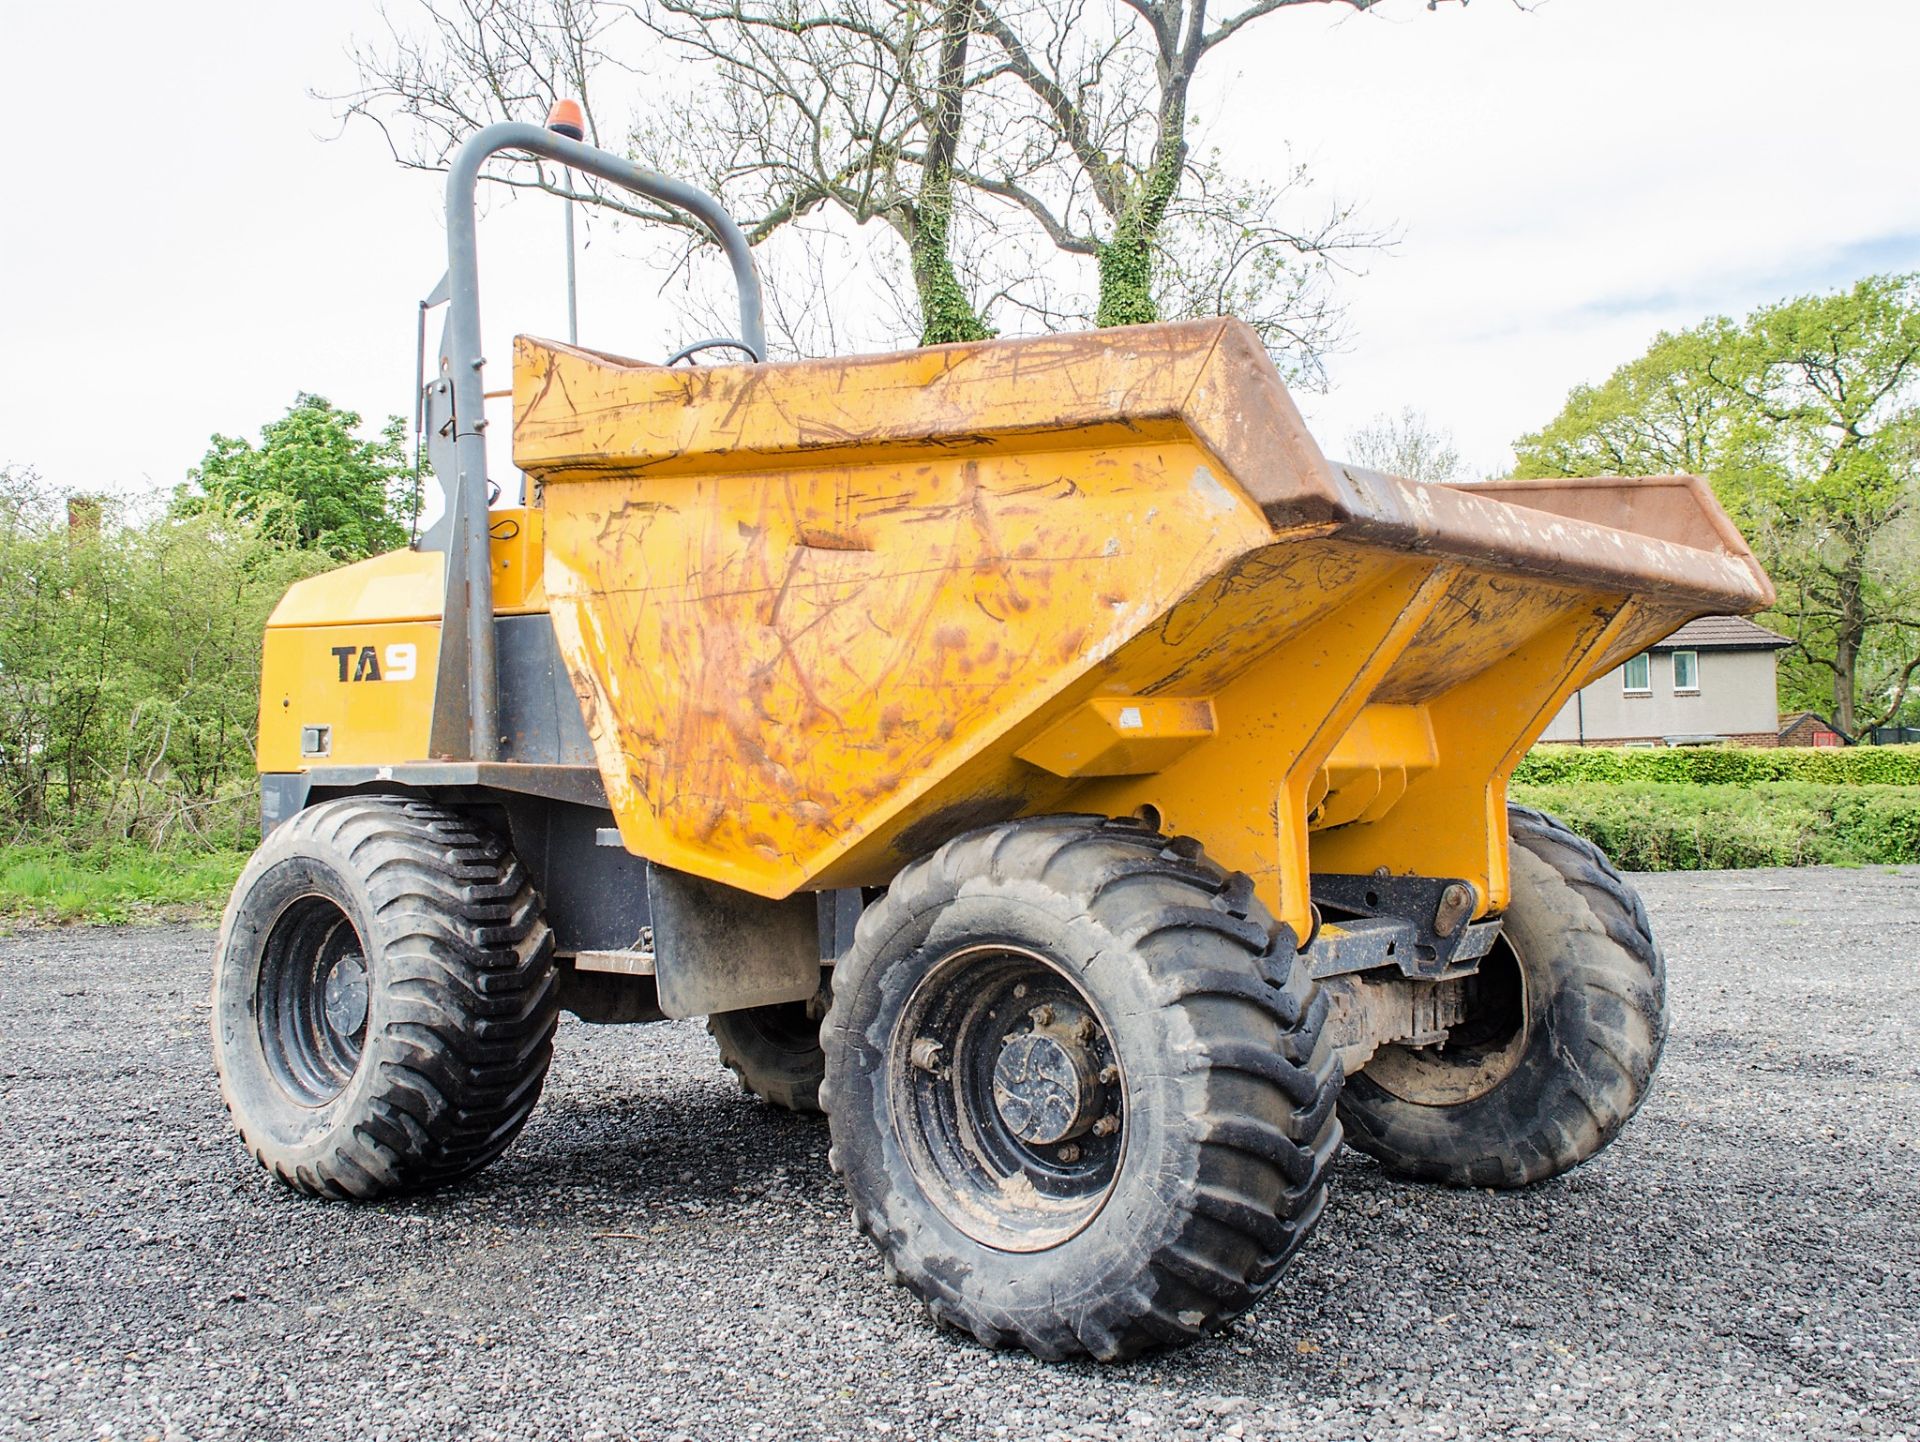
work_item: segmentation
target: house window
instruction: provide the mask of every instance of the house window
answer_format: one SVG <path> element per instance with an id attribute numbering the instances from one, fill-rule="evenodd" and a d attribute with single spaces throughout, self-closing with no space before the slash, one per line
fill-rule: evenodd
<path id="1" fill-rule="evenodd" d="M 1676 693 L 1699 693 L 1699 683 L 1697 651 L 1673 651 L 1672 656 L 1674 689 Z"/>
<path id="2" fill-rule="evenodd" d="M 1624 690 L 1627 694 L 1651 694 L 1650 659 L 1649 655 L 1643 653 L 1628 660 L 1622 667 Z"/>

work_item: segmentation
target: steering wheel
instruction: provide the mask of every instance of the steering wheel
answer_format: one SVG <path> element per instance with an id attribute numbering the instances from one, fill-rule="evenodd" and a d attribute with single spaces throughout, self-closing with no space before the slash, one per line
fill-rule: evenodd
<path id="1" fill-rule="evenodd" d="M 763 359 L 749 343 L 735 338 L 717 337 L 697 341 L 685 346 L 668 357 L 664 365 L 670 367 L 685 362 L 694 365 L 700 364 L 692 358 L 699 352 L 712 349 L 726 349 L 742 352 L 750 363 L 760 363 Z"/>

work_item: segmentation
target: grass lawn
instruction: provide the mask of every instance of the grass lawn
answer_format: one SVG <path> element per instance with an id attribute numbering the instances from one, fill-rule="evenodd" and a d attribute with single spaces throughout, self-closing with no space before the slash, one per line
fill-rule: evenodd
<path id="1" fill-rule="evenodd" d="M 249 853 L 245 852 L 161 852 L 127 847 L 76 852 L 47 846 L 0 847 L 0 920 L 48 922 L 120 922 L 143 919 L 215 919 Z"/>

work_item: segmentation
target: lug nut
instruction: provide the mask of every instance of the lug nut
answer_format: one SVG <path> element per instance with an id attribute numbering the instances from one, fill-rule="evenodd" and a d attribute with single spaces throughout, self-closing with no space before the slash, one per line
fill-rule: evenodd
<path id="1" fill-rule="evenodd" d="M 1028 988 L 1025 983 L 1021 983 L 1014 986 L 1012 995 L 1016 998 L 1024 998 L 1028 993 Z"/>
<path id="2" fill-rule="evenodd" d="M 1110 1063 L 1100 1070 L 1098 1077 L 1099 1082 L 1106 1085 L 1110 1085 L 1117 1081 L 1119 1076 L 1117 1065 Z"/>
<path id="3" fill-rule="evenodd" d="M 929 1036 L 915 1039 L 910 1048 L 909 1059 L 916 1068 L 930 1072 L 937 1070 L 943 1045 Z"/>
<path id="4" fill-rule="evenodd" d="M 1055 1017 L 1054 1008 L 1049 1004 L 1044 1003 L 1031 1010 L 1030 1016 L 1037 1027 L 1045 1027 L 1051 1025 Z"/>
<path id="5" fill-rule="evenodd" d="M 1119 1121 L 1117 1117 L 1109 1115 L 1100 1118 L 1093 1123 L 1091 1130 L 1094 1135 L 1105 1137 L 1111 1135 L 1119 1129 Z"/>
<path id="6" fill-rule="evenodd" d="M 1081 1149 L 1076 1145 L 1070 1143 L 1059 1148 L 1056 1155 L 1061 1162 L 1070 1164 L 1078 1161 L 1081 1156 Z"/>

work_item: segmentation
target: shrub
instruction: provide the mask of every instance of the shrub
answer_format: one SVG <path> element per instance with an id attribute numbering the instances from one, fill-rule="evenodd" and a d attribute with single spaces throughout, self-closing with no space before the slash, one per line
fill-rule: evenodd
<path id="1" fill-rule="evenodd" d="M 1920 786 L 1920 745 L 1837 748 L 1759 748 L 1726 746 L 1624 749 L 1548 745 L 1534 748 L 1522 761 L 1513 778 L 1516 784 L 1537 785 L 1644 782 L 1683 783 L 1702 785 L 1748 785 L 1766 782 L 1801 782 L 1834 785 Z"/>
<path id="2" fill-rule="evenodd" d="M 1920 863 L 1920 786 L 1791 782 L 1710 785 L 1632 780 L 1514 786 L 1514 800 L 1552 812 L 1607 852 L 1622 868 L 1651 871 L 1833 864 Z"/>
<path id="3" fill-rule="evenodd" d="M 0 473 L 0 806 L 0 843 L 30 841 L 83 846 L 116 839 L 152 846 L 229 846 L 245 844 L 254 819 L 253 741 L 257 716 L 261 638 L 266 617 L 292 581 L 332 563 L 325 555 L 290 548 L 261 524 L 205 507 L 196 514 L 130 515 L 111 505 L 93 511 L 97 524 L 70 529 L 62 500 L 18 473 Z"/>

